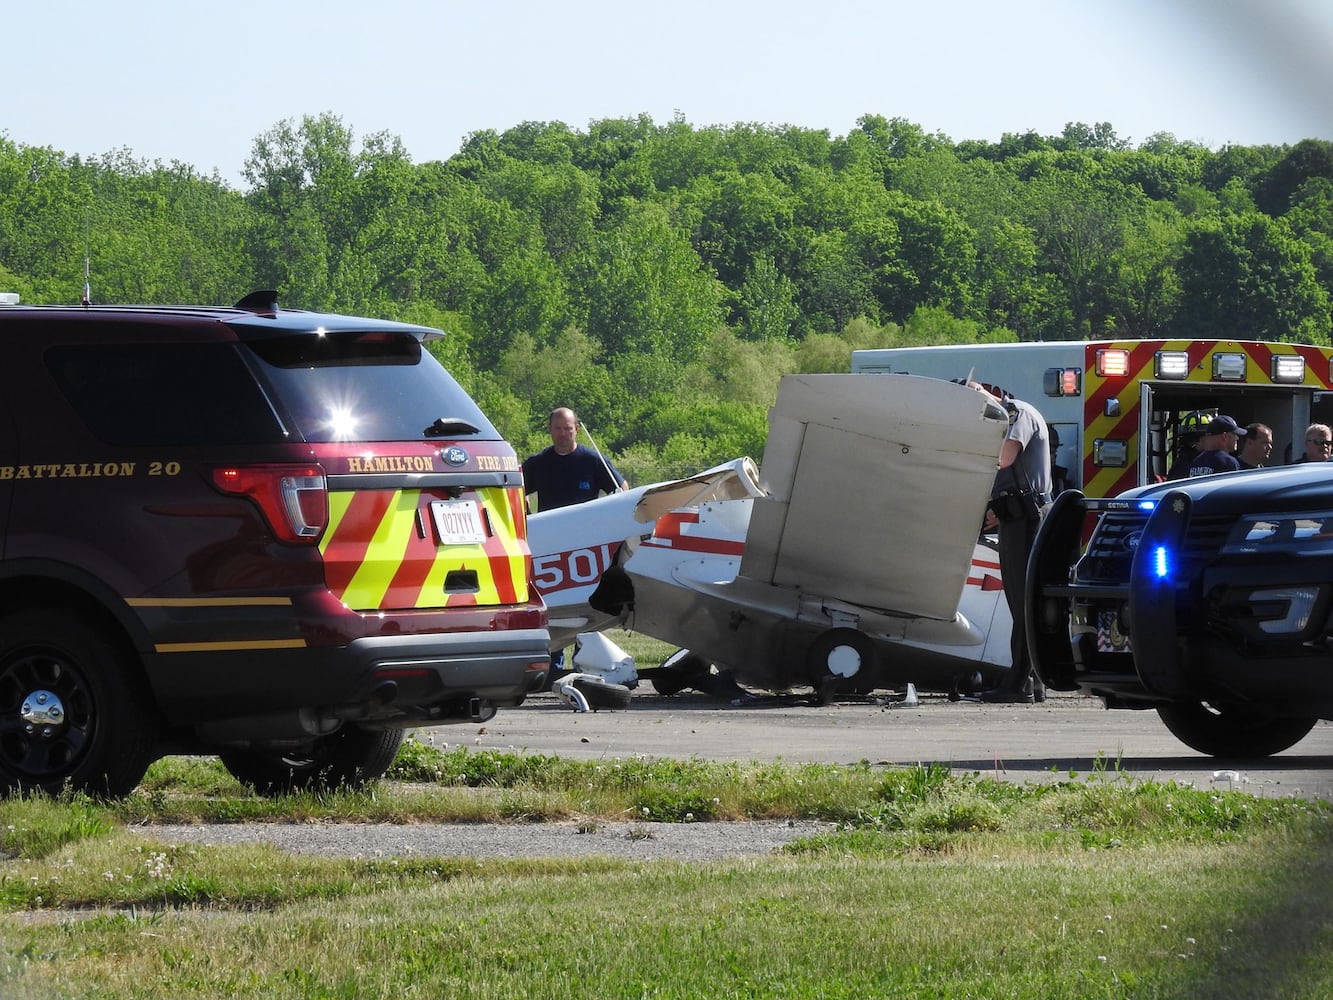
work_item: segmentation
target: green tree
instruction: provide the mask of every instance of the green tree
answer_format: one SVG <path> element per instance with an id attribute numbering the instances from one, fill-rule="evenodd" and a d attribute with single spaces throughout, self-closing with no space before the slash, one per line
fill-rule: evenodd
<path id="1" fill-rule="evenodd" d="M 148 303 L 181 302 L 231 304 L 252 290 L 244 239 L 254 220 L 241 195 L 225 187 L 217 178 L 202 178 L 185 164 L 149 164 L 117 153 L 93 162 L 85 161 L 70 168 L 80 184 L 90 189 L 89 235 L 91 282 L 95 301 Z"/>
<path id="2" fill-rule="evenodd" d="M 1183 238 L 1183 223 L 1172 207 L 1165 203 L 1153 209 L 1136 224 L 1128 224 L 1121 246 L 1114 258 L 1112 277 L 1108 284 L 1107 304 L 1117 332 L 1130 337 L 1147 338 L 1164 334 L 1177 310 L 1180 286 L 1175 267 Z"/>
<path id="3" fill-rule="evenodd" d="M 1308 247 L 1293 235 L 1287 223 L 1256 213 L 1196 225 L 1187 230 L 1179 266 L 1181 297 L 1173 327 L 1186 336 L 1328 344 L 1330 329 L 1330 294 L 1318 284 Z"/>
<path id="4" fill-rule="evenodd" d="M 765 342 L 781 342 L 791 336 L 800 317 L 800 311 L 796 301 L 797 290 L 794 282 L 779 270 L 771 257 L 762 254 L 753 264 L 747 273 L 737 296 L 736 312 L 742 334 L 749 340 Z"/>
<path id="5" fill-rule="evenodd" d="M 317 117 L 305 116 L 300 124 L 285 119 L 256 139 L 242 172 L 251 189 L 248 198 L 259 219 L 252 239 L 259 279 L 279 291 L 286 300 L 309 308 L 328 309 L 333 307 L 332 277 L 340 250 L 339 234 L 351 228 L 346 213 L 340 213 L 350 195 L 348 186 L 353 175 L 353 134 L 337 117 L 327 113 Z"/>
<path id="6" fill-rule="evenodd" d="M 971 231 L 953 211 L 933 201 L 921 201 L 890 191 L 883 216 L 854 224 L 852 231 L 860 243 L 873 277 L 873 289 L 882 317 L 901 322 L 919 306 L 941 306 L 960 316 L 971 311 L 971 282 L 977 255 Z"/>
<path id="7" fill-rule="evenodd" d="M 0 262 L 29 282 L 30 302 L 78 302 L 84 277 L 84 259 L 90 248 L 92 196 L 85 177 L 74 177 L 63 154 L 49 147 L 21 147 L 0 136 Z"/>
<path id="8" fill-rule="evenodd" d="M 834 230 L 829 232 L 809 234 L 801 257 L 797 279 L 798 299 L 806 330 L 830 332 L 841 328 L 857 316 L 867 316 L 878 322 L 879 306 L 873 294 L 874 280 L 870 269 L 847 232 Z"/>
<path id="9" fill-rule="evenodd" d="M 1310 247 L 1311 259 L 1320 285 L 1333 296 L 1333 181 L 1325 178 L 1310 178 L 1301 185 L 1293 195 L 1285 217 L 1295 235 Z"/>
<path id="10" fill-rule="evenodd" d="M 611 353 L 642 351 L 663 354 L 687 361 L 695 357 L 713 330 L 722 322 L 723 287 L 707 272 L 684 232 L 674 226 L 664 208 L 653 204 L 638 204 L 597 236 L 580 276 L 580 294 L 588 309 L 587 330 Z"/>
<path id="11" fill-rule="evenodd" d="M 643 423 L 640 441 L 658 447 L 677 475 L 691 475 L 711 466 L 736 458 L 748 456 L 760 461 L 767 434 L 767 413 L 771 402 L 763 404 L 704 399 L 679 400 L 658 410 Z"/>
<path id="12" fill-rule="evenodd" d="M 1265 173 L 1257 185 L 1256 200 L 1260 209 L 1269 216 L 1278 217 L 1286 212 L 1294 195 L 1304 182 L 1315 177 L 1333 181 L 1333 141 L 1306 139 L 1299 142 Z"/>
<path id="13" fill-rule="evenodd" d="M 1098 337 L 1109 332 L 1107 291 L 1113 272 L 1113 263 L 1123 244 L 1128 218 L 1142 209 L 1143 196 L 1123 187 L 1101 181 L 1096 163 L 1085 153 L 1070 153 L 1031 164 L 1036 173 L 1027 186 L 1027 220 L 1035 232 L 1041 256 L 1040 265 L 1060 283 L 1063 299 L 1052 313 L 1038 321 L 1036 333 L 1047 339 Z"/>

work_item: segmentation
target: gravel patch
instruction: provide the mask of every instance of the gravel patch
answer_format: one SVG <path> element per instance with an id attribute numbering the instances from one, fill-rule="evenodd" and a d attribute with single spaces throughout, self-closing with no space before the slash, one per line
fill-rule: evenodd
<path id="1" fill-rule="evenodd" d="M 157 841 L 211 845 L 263 843 L 297 854 L 369 859 L 415 857 L 516 858 L 602 856 L 642 860 L 698 861 L 770 854 L 796 839 L 833 829 L 834 824 L 811 821 L 750 821 L 669 824 L 616 822 L 517 824 L 297 824 L 263 823 L 193 825 L 149 825 L 129 828 L 134 832 Z"/>

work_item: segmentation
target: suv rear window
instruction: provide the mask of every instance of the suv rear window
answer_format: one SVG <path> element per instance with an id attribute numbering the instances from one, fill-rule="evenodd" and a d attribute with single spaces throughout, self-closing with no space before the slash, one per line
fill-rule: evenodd
<path id="1" fill-rule="evenodd" d="M 107 444 L 154 446 L 262 445 L 302 440 L 309 442 L 420 440 L 437 418 L 460 419 L 477 427 L 480 438 L 500 437 L 470 397 L 413 336 L 358 333 L 249 340 L 242 345 L 220 342 L 133 344 L 85 344 L 53 347 L 46 354 L 46 363 L 62 392 L 91 431 Z"/>
<path id="2" fill-rule="evenodd" d="M 310 442 L 420 440 L 436 419 L 460 419 L 476 427 L 479 437 L 494 439 L 500 437 L 483 413 L 438 361 L 414 337 L 402 334 L 361 332 L 250 340 L 245 344 L 262 361 L 262 373 L 303 439 Z"/>

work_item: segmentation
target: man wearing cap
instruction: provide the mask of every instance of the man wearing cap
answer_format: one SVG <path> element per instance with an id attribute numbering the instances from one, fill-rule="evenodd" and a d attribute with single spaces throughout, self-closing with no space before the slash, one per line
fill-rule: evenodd
<path id="1" fill-rule="evenodd" d="M 1218 414 L 1207 424 L 1199 443 L 1199 450 L 1191 462 L 1189 477 L 1205 476 L 1230 471 L 1238 471 L 1241 467 L 1233 453 L 1240 438 L 1246 435 L 1246 430 L 1238 426 L 1234 419 L 1228 415 Z"/>
<path id="2" fill-rule="evenodd" d="M 1005 394 L 997 398 L 983 384 L 969 379 L 963 384 L 997 400 L 1009 414 L 1009 427 L 1002 445 L 990 504 L 983 527 L 998 530 L 997 553 L 1003 590 L 1013 623 L 1010 640 L 1012 666 L 998 686 L 977 693 L 978 699 L 985 702 L 1029 704 L 1045 700 L 1045 685 L 1034 671 L 1028 654 L 1025 629 L 1026 566 L 1040 522 L 1052 500 L 1052 466 L 1048 425 L 1036 407 Z"/>

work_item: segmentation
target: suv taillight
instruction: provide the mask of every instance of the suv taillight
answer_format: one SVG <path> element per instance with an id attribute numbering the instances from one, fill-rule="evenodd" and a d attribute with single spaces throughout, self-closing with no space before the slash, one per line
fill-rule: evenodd
<path id="1" fill-rule="evenodd" d="M 274 465 L 219 466 L 212 471 L 215 487 L 229 494 L 250 497 L 257 503 L 277 539 L 288 543 L 314 543 L 329 523 L 327 485 L 324 469 L 318 465 Z"/>

